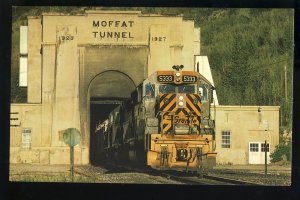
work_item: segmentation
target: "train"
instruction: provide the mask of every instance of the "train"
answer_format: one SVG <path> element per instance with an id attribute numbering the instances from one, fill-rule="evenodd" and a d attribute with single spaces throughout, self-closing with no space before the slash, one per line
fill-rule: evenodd
<path id="1" fill-rule="evenodd" d="M 184 65 L 177 65 L 172 67 L 172 70 L 161 71 L 157 71 L 151 75 L 140 84 L 131 95 L 130 99 L 121 103 L 113 109 L 106 120 L 96 126 L 95 134 L 97 134 L 98 151 L 105 156 L 109 160 L 129 162 L 150 167 L 157 170 L 164 170 L 187 171 L 198 172 L 204 169 L 212 169 L 216 164 L 216 157 L 215 122 L 211 116 L 210 108 L 213 101 L 213 93 L 214 87 L 204 76 L 197 72 L 193 71 L 183 71 Z"/>

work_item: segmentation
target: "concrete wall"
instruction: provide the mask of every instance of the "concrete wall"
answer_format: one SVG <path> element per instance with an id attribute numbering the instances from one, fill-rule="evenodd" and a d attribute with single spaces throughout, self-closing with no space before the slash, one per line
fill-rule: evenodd
<path id="1" fill-rule="evenodd" d="M 42 125 L 42 104 L 11 104 L 11 118 L 15 119 L 16 117 L 21 122 L 16 126 L 11 126 L 10 131 L 10 163 L 21 163 L 44 164 L 69 164 L 70 160 L 70 152 L 69 147 L 64 144 L 61 138 L 62 145 L 59 147 L 52 147 L 49 142 L 47 145 L 45 141 L 45 134 L 47 135 L 50 133 L 42 131 L 44 128 Z M 75 147 L 74 160 L 75 164 L 87 164 L 89 161 L 87 156 L 88 154 L 88 149 L 79 145 Z M 27 128 L 31 129 L 31 148 L 27 149 L 22 147 L 22 128 Z M 12 121 L 11 124 L 15 124 Z"/>
<path id="2" fill-rule="evenodd" d="M 279 106 L 261 106 L 261 112 L 258 111 L 259 106 L 220 106 L 215 107 L 211 112 L 213 119 L 215 115 L 216 125 L 216 150 L 218 154 L 217 157 L 217 163 L 220 164 L 230 163 L 235 164 L 249 164 L 249 142 L 259 142 L 263 143 L 266 139 L 270 145 L 270 150 L 271 154 L 275 149 L 275 147 L 279 142 Z M 231 135 L 230 148 L 222 148 L 222 131 L 230 131 Z M 264 126 L 267 122 L 269 127 Z"/>

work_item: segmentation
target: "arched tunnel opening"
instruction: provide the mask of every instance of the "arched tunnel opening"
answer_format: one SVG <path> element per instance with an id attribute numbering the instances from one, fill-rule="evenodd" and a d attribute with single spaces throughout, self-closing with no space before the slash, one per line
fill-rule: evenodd
<path id="1" fill-rule="evenodd" d="M 110 119 L 109 118 L 110 113 L 120 105 L 124 102 L 130 100 L 131 94 L 135 89 L 135 85 L 131 78 L 125 74 L 117 71 L 108 71 L 100 74 L 95 77 L 92 81 L 89 87 L 89 94 L 88 98 L 89 102 L 89 110 L 90 142 L 90 163 L 93 165 L 101 165 L 105 158 L 104 141 L 103 136 L 101 131 L 96 131 L 97 127 L 101 124 L 107 123 Z"/>

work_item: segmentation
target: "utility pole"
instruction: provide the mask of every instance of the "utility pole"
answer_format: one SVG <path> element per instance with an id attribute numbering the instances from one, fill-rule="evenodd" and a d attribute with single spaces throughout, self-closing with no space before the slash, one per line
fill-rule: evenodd
<path id="1" fill-rule="evenodd" d="M 285 86 L 285 110 L 287 107 L 288 102 L 287 93 L 287 68 L 285 63 L 284 69 L 285 75 L 284 80 L 285 78 L 285 84 L 284 82 Z M 287 117 L 286 112 L 283 116 L 285 117 L 285 125 L 287 121 L 286 118 Z"/>
<path id="2" fill-rule="evenodd" d="M 265 159 L 265 176 L 267 176 L 267 141 L 266 139 L 264 145 Z"/>
<path id="3" fill-rule="evenodd" d="M 287 74 L 286 63 L 284 67 L 285 75 L 285 100 L 287 104 Z"/>

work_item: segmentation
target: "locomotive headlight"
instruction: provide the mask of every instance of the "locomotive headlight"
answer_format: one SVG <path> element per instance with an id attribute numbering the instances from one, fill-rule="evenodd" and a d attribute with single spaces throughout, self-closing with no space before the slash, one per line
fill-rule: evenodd
<path id="1" fill-rule="evenodd" d="M 179 77 L 180 75 L 179 71 L 178 73 L 177 71 L 176 76 Z"/>
<path id="2" fill-rule="evenodd" d="M 181 101 L 177 104 L 179 104 L 179 106 L 183 106 L 185 104 Z"/>
<path id="3" fill-rule="evenodd" d="M 179 96 L 179 100 L 183 101 L 182 100 L 185 98 L 183 96 Z"/>
<path id="4" fill-rule="evenodd" d="M 196 99 L 194 99 L 193 102 L 194 104 L 198 104 L 198 100 Z"/>
<path id="5" fill-rule="evenodd" d="M 179 124 L 175 125 L 174 130 L 175 128 L 175 134 L 189 134 L 189 126 L 184 124 Z"/>
<path id="6" fill-rule="evenodd" d="M 180 82 L 180 78 L 176 78 L 176 81 L 179 82 Z"/>

